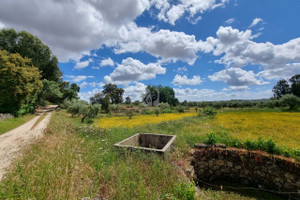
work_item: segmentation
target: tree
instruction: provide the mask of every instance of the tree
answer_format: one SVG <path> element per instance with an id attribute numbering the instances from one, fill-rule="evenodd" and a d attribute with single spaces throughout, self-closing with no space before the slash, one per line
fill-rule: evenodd
<path id="1" fill-rule="evenodd" d="M 41 76 L 39 71 L 36 67 L 32 65 L 30 59 L 26 58 L 22 58 L 19 54 L 11 54 L 4 50 L 0 50 L 0 112 L 8 112 L 12 113 L 16 115 L 24 113 L 16 113 L 25 105 L 30 105 L 30 109 L 35 109 L 33 104 L 37 98 L 38 93 L 42 87 L 42 81 L 39 80 Z"/>
<path id="2" fill-rule="evenodd" d="M 101 110 L 101 105 L 99 104 L 90 104 L 88 105 L 84 105 L 80 106 L 79 111 L 79 112 L 82 116 L 81 122 L 83 123 L 85 119 L 85 118 L 89 117 L 87 118 L 92 118 L 96 117 Z"/>
<path id="3" fill-rule="evenodd" d="M 70 85 L 69 86 L 69 82 L 65 81 L 61 82 L 60 83 L 60 91 L 62 92 L 63 96 L 62 95 L 62 100 L 67 99 L 67 100 L 78 99 L 78 96 L 77 92 L 78 94 L 80 90 L 80 88 L 77 84 L 73 83 Z"/>
<path id="4" fill-rule="evenodd" d="M 288 94 L 284 96 L 280 99 L 280 101 L 283 107 L 284 106 L 289 106 L 290 111 L 291 110 L 295 110 L 300 104 L 300 99 L 296 96 L 292 94 Z"/>
<path id="5" fill-rule="evenodd" d="M 125 102 L 126 104 L 130 104 L 131 102 L 131 98 L 128 96 L 127 95 Z"/>
<path id="6" fill-rule="evenodd" d="M 287 81 L 283 79 L 279 81 L 278 81 L 276 85 L 273 88 L 274 97 L 278 99 L 279 98 L 285 95 L 290 93 L 290 87 Z"/>
<path id="7" fill-rule="evenodd" d="M 291 84 L 291 93 L 295 95 L 296 96 L 300 97 L 300 74 L 298 74 L 293 76 L 292 76 L 290 80 Z"/>
<path id="8" fill-rule="evenodd" d="M 41 82 L 43 83 L 43 87 L 40 93 L 39 94 L 39 102 L 42 106 L 46 100 L 47 101 L 56 104 L 60 103 L 63 96 L 63 94 L 60 90 L 60 85 L 59 83 L 54 81 L 50 81 L 46 79 L 45 79 Z"/>
<path id="9" fill-rule="evenodd" d="M 123 102 L 123 99 L 124 89 L 120 88 L 118 88 L 116 84 L 113 84 L 109 83 L 105 85 L 104 86 L 104 90 L 101 92 L 105 95 L 109 94 L 110 100 L 112 104 L 118 104 Z"/>
<path id="10" fill-rule="evenodd" d="M 41 42 L 39 38 L 25 31 L 17 32 L 13 29 L 2 29 L 0 32 L 0 50 L 5 50 L 11 53 L 19 53 L 22 57 L 31 59 L 29 64 L 35 66 L 41 71 L 42 79 L 45 79 L 55 81 L 59 81 L 62 74 L 58 66 L 58 61 L 56 57 L 52 53 L 49 47 Z"/>
<path id="11" fill-rule="evenodd" d="M 158 97 L 159 95 L 159 103 L 167 103 L 172 106 L 176 106 L 179 102 L 177 98 L 175 98 L 175 94 L 174 90 L 170 87 L 168 86 L 164 87 L 160 85 L 159 86 L 149 85 L 148 85 L 146 89 L 146 91 L 151 92 L 152 102 L 156 100 Z M 145 103 L 145 96 L 143 100 Z M 158 94 L 157 92 L 158 90 Z"/>
<path id="12" fill-rule="evenodd" d="M 92 104 L 101 104 L 102 108 L 102 110 L 104 110 L 108 112 L 109 111 L 110 97 L 109 97 L 110 95 L 109 94 L 105 95 L 102 93 L 97 93 L 92 97 L 90 97 L 90 100 Z"/>
<path id="13" fill-rule="evenodd" d="M 88 105 L 87 102 L 86 102 L 82 100 L 74 100 L 72 101 L 71 101 L 67 104 L 69 104 L 67 110 L 67 112 L 72 114 L 72 116 L 73 118 L 75 114 L 78 114 L 79 116 L 80 112 L 80 108 L 86 105 Z"/>
<path id="14" fill-rule="evenodd" d="M 174 106 L 178 105 L 179 102 L 177 98 L 175 98 L 175 94 L 174 90 L 170 87 L 168 86 L 164 87 L 160 85 L 158 87 L 160 99 L 159 103 L 160 101 L 160 103 L 164 102 L 162 103 L 167 103 L 172 106 Z"/>

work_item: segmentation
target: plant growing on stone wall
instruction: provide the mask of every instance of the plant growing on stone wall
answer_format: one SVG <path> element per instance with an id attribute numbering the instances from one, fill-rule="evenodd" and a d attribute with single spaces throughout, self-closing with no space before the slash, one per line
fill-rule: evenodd
<path id="1" fill-rule="evenodd" d="M 211 145 L 216 144 L 217 140 L 217 136 L 213 133 L 208 133 L 207 135 L 206 133 L 206 138 L 204 142 L 206 144 L 210 144 Z"/>

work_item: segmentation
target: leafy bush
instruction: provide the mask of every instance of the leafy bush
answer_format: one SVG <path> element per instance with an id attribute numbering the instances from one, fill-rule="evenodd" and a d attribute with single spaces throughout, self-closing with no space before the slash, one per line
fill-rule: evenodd
<path id="1" fill-rule="evenodd" d="M 183 106 L 177 106 L 176 109 L 178 112 L 179 113 L 184 113 L 185 111 Z"/>
<path id="2" fill-rule="evenodd" d="M 170 109 L 170 105 L 167 103 L 159 103 L 157 106 L 162 110 L 166 110 Z"/>
<path id="3" fill-rule="evenodd" d="M 300 104 L 300 98 L 297 97 L 297 96 L 290 94 L 286 94 L 288 95 L 285 95 L 281 98 L 280 99 L 281 105 L 284 106 L 288 106 L 290 110 L 295 110 Z"/>
<path id="4" fill-rule="evenodd" d="M 153 110 L 147 109 L 148 108 L 144 109 L 143 109 L 141 113 L 144 114 L 153 114 L 154 113 Z"/>
<path id="5" fill-rule="evenodd" d="M 86 105 L 82 104 L 81 106 L 80 104 L 79 110 L 79 114 L 83 115 L 82 116 L 82 118 L 81 122 L 83 123 L 85 119 L 85 118 L 89 117 L 87 118 L 92 118 L 96 117 L 101 110 L 101 105 L 99 104 L 92 104 Z"/>
<path id="6" fill-rule="evenodd" d="M 205 107 L 202 112 L 203 112 L 203 114 L 207 116 L 214 117 L 217 113 L 214 108 L 210 107 Z"/>
<path id="7" fill-rule="evenodd" d="M 134 117 L 134 112 L 132 110 L 128 110 L 127 112 L 126 110 L 126 116 L 130 117 L 128 118 L 131 119 L 132 119 L 133 115 Z"/>
<path id="8" fill-rule="evenodd" d="M 204 142 L 206 144 L 210 144 L 211 145 L 216 144 L 217 140 L 217 136 L 213 133 L 208 133 L 207 135 L 206 133 L 206 138 Z"/>
<path id="9" fill-rule="evenodd" d="M 158 107 L 157 106 L 154 110 L 154 112 L 156 115 L 157 116 L 158 116 L 160 112 L 160 108 Z"/>

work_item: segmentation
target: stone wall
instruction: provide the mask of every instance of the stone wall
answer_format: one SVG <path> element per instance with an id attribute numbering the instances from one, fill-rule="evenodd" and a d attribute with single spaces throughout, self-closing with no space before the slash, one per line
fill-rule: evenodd
<path id="1" fill-rule="evenodd" d="M 235 182 L 245 184 L 253 187 L 266 189 L 283 192 L 289 192 L 294 193 L 293 198 L 300 199 L 300 163 L 290 158 L 270 154 L 260 151 L 251 151 L 243 149 L 233 148 L 228 148 L 224 145 L 211 146 L 202 144 L 197 144 L 194 149 L 192 165 L 193 165 L 196 179 L 206 182 L 221 180 Z"/>
<path id="2" fill-rule="evenodd" d="M 14 116 L 10 114 L 2 113 L 0 113 L 0 121 L 2 120 L 11 119 L 9 118 L 14 118 Z"/>

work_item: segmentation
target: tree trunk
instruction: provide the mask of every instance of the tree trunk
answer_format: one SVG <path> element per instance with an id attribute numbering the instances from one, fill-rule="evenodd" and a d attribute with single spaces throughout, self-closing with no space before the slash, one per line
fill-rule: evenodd
<path id="1" fill-rule="evenodd" d="M 84 119 L 88 116 L 86 115 L 82 117 L 81 122 L 82 124 L 84 121 Z"/>

